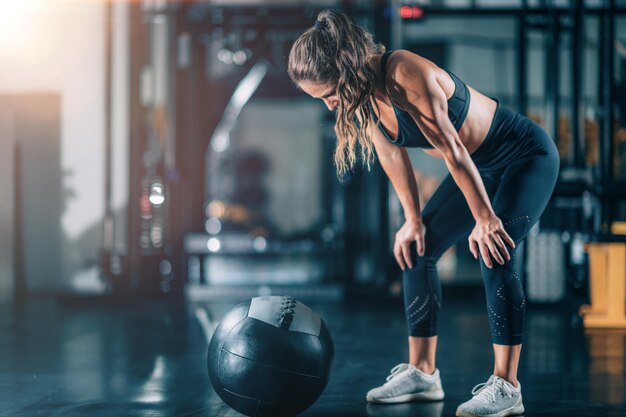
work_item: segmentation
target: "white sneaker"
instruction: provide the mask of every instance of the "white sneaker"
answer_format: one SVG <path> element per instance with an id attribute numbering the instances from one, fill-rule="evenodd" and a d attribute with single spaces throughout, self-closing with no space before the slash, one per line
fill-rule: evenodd
<path id="1" fill-rule="evenodd" d="M 367 402 L 386 404 L 401 403 L 420 400 L 431 401 L 441 400 L 445 397 L 441 384 L 440 374 L 438 369 L 431 375 L 426 374 L 412 365 L 404 363 L 392 368 L 385 384 L 369 391 L 366 396 Z"/>
<path id="2" fill-rule="evenodd" d="M 521 385 L 518 381 L 518 387 L 516 388 L 506 380 L 498 376 L 491 375 L 487 382 L 476 385 L 472 390 L 473 398 L 466 402 L 458 406 L 456 413 L 456 417 L 500 417 L 523 414 L 524 410 L 521 393 Z"/>

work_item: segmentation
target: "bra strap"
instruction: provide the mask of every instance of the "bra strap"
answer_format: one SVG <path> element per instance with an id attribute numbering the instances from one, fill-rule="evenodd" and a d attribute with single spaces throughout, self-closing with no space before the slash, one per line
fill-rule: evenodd
<path id="1" fill-rule="evenodd" d="M 385 75 L 386 77 L 386 67 L 387 61 L 393 50 L 391 50 L 386 52 L 382 55 L 381 62 L 381 71 L 384 77 Z"/>

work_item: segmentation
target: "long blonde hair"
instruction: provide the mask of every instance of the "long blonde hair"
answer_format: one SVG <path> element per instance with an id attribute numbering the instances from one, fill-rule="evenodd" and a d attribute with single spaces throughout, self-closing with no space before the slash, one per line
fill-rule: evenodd
<path id="1" fill-rule="evenodd" d="M 372 112 L 369 101 L 375 90 L 376 82 L 376 70 L 369 59 L 372 55 L 385 53 L 385 47 L 374 39 L 373 35 L 353 22 L 344 14 L 329 9 L 319 13 L 314 27 L 307 29 L 294 43 L 289 54 L 288 71 L 290 78 L 296 85 L 304 81 L 336 85 L 339 102 L 336 117 L 335 130 L 337 141 L 334 157 L 338 175 L 342 176 L 354 167 L 357 161 L 357 148 L 359 148 L 362 161 L 370 170 L 374 157 L 372 140 L 367 133 L 372 119 Z M 361 122 L 356 123 L 355 117 Z"/>

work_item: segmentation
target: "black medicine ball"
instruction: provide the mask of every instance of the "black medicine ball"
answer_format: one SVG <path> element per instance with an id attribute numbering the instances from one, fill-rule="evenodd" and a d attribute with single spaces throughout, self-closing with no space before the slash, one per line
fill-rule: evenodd
<path id="1" fill-rule="evenodd" d="M 218 326 L 209 344 L 208 361 L 208 370 L 213 387 L 223 401 L 238 412 L 249 416 L 268 417 L 293 416 L 307 409 L 320 396 L 327 384 L 334 352 L 331 336 L 324 321 L 308 307 L 291 297 L 279 296 L 255 297 L 237 306 L 227 313 Z"/>

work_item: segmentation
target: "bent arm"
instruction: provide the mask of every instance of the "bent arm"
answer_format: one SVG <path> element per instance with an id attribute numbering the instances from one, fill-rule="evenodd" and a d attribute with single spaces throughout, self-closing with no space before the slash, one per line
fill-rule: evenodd
<path id="1" fill-rule="evenodd" d="M 383 136 L 373 122 L 370 126 L 370 134 L 380 163 L 384 171 L 388 177 L 399 199 L 404 210 L 405 220 L 410 221 L 421 222 L 421 210 L 419 200 L 418 188 L 411 162 L 406 149 L 388 142 Z"/>
<path id="2" fill-rule="evenodd" d="M 462 144 L 458 148 L 444 155 L 444 160 L 452 176 L 465 196 L 473 216 L 476 220 L 487 219 L 495 214 L 491 204 L 482 179 L 466 148 Z"/>
<path id="3" fill-rule="evenodd" d="M 463 193 L 475 220 L 486 219 L 495 215 L 483 182 L 478 171 L 467 150 L 461 141 L 457 132 L 448 117 L 447 99 L 445 93 L 437 81 L 435 71 L 423 63 L 414 61 L 404 56 L 399 56 L 394 65 L 395 69 L 388 72 L 388 84 L 391 97 L 408 111 L 428 140 L 441 154 L 453 178 Z"/>

